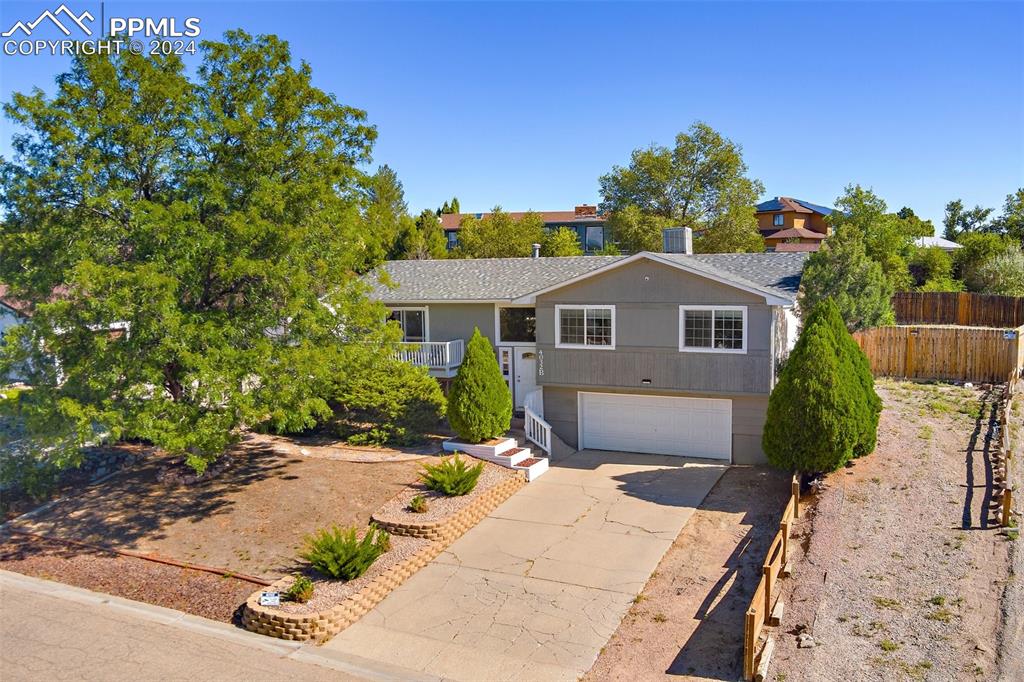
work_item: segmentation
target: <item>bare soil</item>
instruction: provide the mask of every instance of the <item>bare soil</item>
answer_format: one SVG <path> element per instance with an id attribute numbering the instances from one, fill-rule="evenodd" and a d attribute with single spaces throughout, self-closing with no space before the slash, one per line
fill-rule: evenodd
<path id="1" fill-rule="evenodd" d="M 758 582 L 765 553 L 776 532 L 789 491 L 789 477 L 766 467 L 732 467 L 724 474 L 682 530 L 585 679 L 590 680 L 706 679 L 737 680 L 742 676 L 741 654 L 743 645 L 744 614 Z"/>
<path id="2" fill-rule="evenodd" d="M 416 479 L 420 458 L 355 462 L 312 456 L 283 454 L 258 438 L 239 444 L 225 455 L 227 465 L 211 476 L 204 476 L 194 483 L 176 483 L 182 478 L 167 475 L 168 470 L 185 466 L 178 459 L 157 455 L 99 484 L 90 486 L 63 499 L 33 519 L 14 521 L 14 527 L 48 536 L 152 553 L 182 561 L 220 567 L 273 580 L 296 569 L 296 553 L 306 535 L 333 524 L 365 526 L 371 514 Z"/>
<path id="3" fill-rule="evenodd" d="M 997 527 L 991 496 L 992 470 L 990 454 L 996 392 L 939 384 L 880 381 L 878 387 L 884 403 L 876 452 L 827 477 L 816 503 L 795 527 L 805 551 L 791 557 L 795 576 L 783 581 L 784 618 L 768 680 L 946 680 L 995 679 L 1000 618 L 1000 600 L 1008 574 L 1008 543 Z M 796 633 L 809 631 L 817 646 L 797 649 Z"/>
<path id="4" fill-rule="evenodd" d="M 258 586 L 242 580 L 130 558 L 107 552 L 85 550 L 59 543 L 12 535 L 0 538 L 0 568 L 45 579 L 53 580 L 104 593 L 175 609 L 203 617 L 226 622 L 232 621 L 238 608 Z"/>

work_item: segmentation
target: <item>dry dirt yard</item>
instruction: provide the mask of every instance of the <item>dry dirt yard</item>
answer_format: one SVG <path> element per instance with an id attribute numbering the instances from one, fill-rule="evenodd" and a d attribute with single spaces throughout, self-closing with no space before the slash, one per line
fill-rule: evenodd
<path id="1" fill-rule="evenodd" d="M 804 550 L 791 557 L 795 576 L 782 582 L 785 614 L 767 679 L 782 682 L 830 680 L 987 680 L 996 678 L 1001 598 L 1008 574 L 1008 541 L 995 524 L 990 490 L 992 471 L 989 451 L 997 392 L 939 384 L 879 381 L 877 386 L 885 406 L 881 418 L 878 447 L 873 454 L 828 477 L 811 510 L 798 522 L 795 533 Z M 796 633 L 809 631 L 817 646 L 798 649 Z"/>
<path id="2" fill-rule="evenodd" d="M 789 477 L 768 467 L 732 467 L 726 472 L 690 518 L 585 678 L 592 681 L 665 679 L 682 680 L 736 680 L 741 678 L 744 614 L 760 578 L 761 566 L 789 494 Z"/>
<path id="3" fill-rule="evenodd" d="M 279 578 L 295 569 L 295 555 L 305 535 L 332 524 L 366 526 L 371 514 L 416 478 L 422 455 L 399 457 L 387 450 L 375 458 L 364 448 L 353 462 L 326 445 L 302 444 L 302 455 L 294 444 L 261 436 L 247 439 L 224 455 L 211 474 L 196 481 L 188 480 L 190 471 L 176 458 L 155 455 L 99 484 L 92 485 L 62 499 L 34 518 L 16 520 L 10 527 L 55 538 L 152 553 L 182 561 L 216 567 L 268 579 Z M 0 560 L 0 567 L 19 569 Z"/>

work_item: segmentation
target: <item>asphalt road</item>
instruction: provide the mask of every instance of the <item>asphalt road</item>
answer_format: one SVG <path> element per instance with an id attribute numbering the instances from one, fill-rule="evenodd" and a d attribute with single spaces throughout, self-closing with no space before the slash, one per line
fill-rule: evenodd
<path id="1" fill-rule="evenodd" d="M 165 609 L 0 570 L 0 678 L 6 682 L 68 680 L 186 680 L 193 682 L 208 680 L 257 680 L 338 681 L 368 679 L 383 680 L 412 679 L 408 672 L 323 653 L 316 647 L 283 642 L 242 631 L 232 626 Z"/>

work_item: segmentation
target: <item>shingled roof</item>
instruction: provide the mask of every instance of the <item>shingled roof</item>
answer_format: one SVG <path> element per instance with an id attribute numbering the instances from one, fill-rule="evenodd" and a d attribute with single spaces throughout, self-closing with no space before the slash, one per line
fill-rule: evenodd
<path id="1" fill-rule="evenodd" d="M 373 286 L 370 296 L 374 299 L 393 303 L 435 302 L 512 301 L 568 282 L 601 269 L 643 257 L 677 266 L 713 279 L 789 301 L 795 300 L 806 255 L 802 253 L 702 254 L 696 255 L 643 253 L 632 256 L 604 256 L 388 261 L 366 277 Z M 391 289 L 379 280 L 382 273 L 397 287 Z"/>
<path id="2" fill-rule="evenodd" d="M 814 204 L 810 202 L 789 197 L 774 197 L 776 198 L 757 204 L 755 208 L 756 213 L 773 212 L 783 212 L 794 211 L 800 213 L 817 213 L 823 215 L 830 215 L 834 209 Z"/>

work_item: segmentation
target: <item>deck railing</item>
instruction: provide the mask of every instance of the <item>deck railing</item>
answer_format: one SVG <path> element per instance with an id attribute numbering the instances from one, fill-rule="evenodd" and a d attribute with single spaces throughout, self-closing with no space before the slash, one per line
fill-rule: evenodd
<path id="1" fill-rule="evenodd" d="M 542 389 L 537 389 L 526 396 L 524 400 L 524 429 L 526 438 L 542 449 L 550 456 L 551 452 L 551 426 L 543 418 L 543 396 Z"/>
<path id="2" fill-rule="evenodd" d="M 464 359 L 465 343 L 461 338 L 452 341 L 442 342 L 408 342 L 399 344 L 397 355 L 398 359 L 417 365 L 439 370 L 450 370 L 459 367 Z"/>

